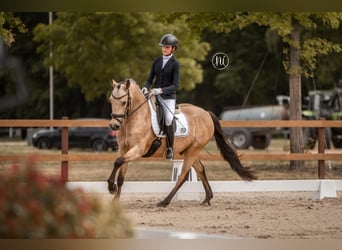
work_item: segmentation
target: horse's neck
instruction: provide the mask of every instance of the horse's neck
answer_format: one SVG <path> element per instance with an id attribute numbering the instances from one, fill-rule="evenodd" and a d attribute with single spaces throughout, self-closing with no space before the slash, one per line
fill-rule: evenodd
<path id="1" fill-rule="evenodd" d="M 126 121 L 126 126 L 129 126 L 130 128 L 134 127 L 147 129 L 151 129 L 151 116 L 150 109 L 148 103 L 145 98 L 134 98 L 136 99 L 132 102 L 131 115 Z"/>

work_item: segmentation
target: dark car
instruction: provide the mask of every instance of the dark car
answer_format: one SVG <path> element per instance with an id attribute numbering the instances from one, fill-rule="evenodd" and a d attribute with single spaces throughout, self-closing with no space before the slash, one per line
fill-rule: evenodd
<path id="1" fill-rule="evenodd" d="M 114 151 L 118 150 L 118 146 L 116 138 L 116 131 L 111 130 L 110 128 L 102 127 L 71 127 L 68 129 L 69 141 L 69 148 L 91 148 L 95 151 L 104 151 L 110 149 Z M 32 142 L 33 146 L 43 149 L 50 149 L 54 147 L 61 148 L 61 127 L 56 129 L 43 129 L 38 131 L 33 134 L 32 138 Z"/>

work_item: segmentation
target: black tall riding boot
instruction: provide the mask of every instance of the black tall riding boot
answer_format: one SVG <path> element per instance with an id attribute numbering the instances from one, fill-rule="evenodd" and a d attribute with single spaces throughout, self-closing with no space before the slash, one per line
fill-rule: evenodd
<path id="1" fill-rule="evenodd" d="M 173 159 L 173 152 L 174 136 L 174 129 L 172 125 L 170 126 L 166 126 L 166 140 L 167 144 L 166 155 L 166 159 Z"/>

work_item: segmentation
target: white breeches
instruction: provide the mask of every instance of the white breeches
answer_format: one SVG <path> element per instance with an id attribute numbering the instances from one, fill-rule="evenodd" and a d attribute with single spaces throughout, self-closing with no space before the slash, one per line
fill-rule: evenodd
<path id="1" fill-rule="evenodd" d="M 162 99 L 161 101 L 162 107 L 164 111 L 165 117 L 165 124 L 166 126 L 170 126 L 172 123 L 174 117 L 175 109 L 175 104 L 176 100 L 174 99 Z"/>

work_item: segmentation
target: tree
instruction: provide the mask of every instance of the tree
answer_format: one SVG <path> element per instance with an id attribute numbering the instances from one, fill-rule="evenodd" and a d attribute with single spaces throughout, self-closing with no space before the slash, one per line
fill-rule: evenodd
<path id="1" fill-rule="evenodd" d="M 193 98 L 190 101 L 211 110 L 219 115 L 225 107 L 242 107 L 245 99 L 247 101 L 245 105 L 263 105 L 276 103 L 275 95 L 282 94 L 288 94 L 288 87 L 286 83 L 288 80 L 286 73 L 282 66 L 282 60 L 281 49 L 275 47 L 275 53 L 269 53 L 265 41 L 265 36 L 266 28 L 255 25 L 251 25 L 242 30 L 235 30 L 229 33 L 218 33 L 207 30 L 203 31 L 202 39 L 210 43 L 211 47 L 206 59 L 202 64 L 204 75 L 204 82 L 191 92 Z M 230 57 L 230 66 L 225 70 L 219 71 L 214 68 L 211 62 L 213 55 L 218 52 L 224 52 Z M 248 94 L 250 87 L 253 90 Z M 188 93 L 185 98 L 188 98 Z"/>
<path id="2" fill-rule="evenodd" d="M 335 52 L 340 52 L 342 49 L 342 44 L 338 42 L 333 42 L 327 39 L 316 36 L 310 36 L 309 32 L 303 33 L 317 28 L 317 26 L 322 25 L 328 28 L 337 29 L 342 21 L 342 13 L 332 12 L 306 13 L 302 12 L 294 13 L 285 12 L 281 13 L 247 12 L 227 13 L 221 12 L 214 15 L 211 13 L 203 13 L 199 14 L 195 13 L 189 18 L 190 25 L 199 29 L 207 28 L 219 32 L 228 33 L 235 29 L 243 29 L 252 24 L 268 27 L 271 31 L 276 31 L 284 46 L 283 50 L 287 58 L 283 63 L 289 75 L 289 85 L 291 102 L 290 103 L 290 119 L 295 120 L 300 120 L 302 115 L 301 112 L 301 76 L 307 77 L 311 77 L 315 69 L 318 55 L 326 55 Z M 304 149 L 302 132 L 302 128 L 291 128 L 290 147 L 291 153 L 302 153 Z M 295 161 L 291 161 L 291 169 L 301 165 L 301 162 Z"/>
<path id="3" fill-rule="evenodd" d="M 105 95 L 109 89 L 109 79 L 113 78 L 120 81 L 128 77 L 133 78 L 142 85 L 146 79 L 153 59 L 161 54 L 158 43 L 161 36 L 165 33 L 174 33 L 180 41 L 180 46 L 176 53 L 177 58 L 182 66 L 181 71 L 181 80 L 180 88 L 187 90 L 202 82 L 202 71 L 199 62 L 204 59 L 209 48 L 209 44 L 199 41 L 199 36 L 193 36 L 188 27 L 186 22 L 181 18 L 165 25 L 159 21 L 160 15 L 146 12 L 138 12 L 130 13 L 57 13 L 57 17 L 52 25 L 40 24 L 35 28 L 35 40 L 42 43 L 38 50 L 45 55 L 45 65 L 52 63 L 56 70 L 62 73 L 67 80 L 69 86 L 79 86 L 87 101 L 91 101 L 98 97 Z M 49 59 L 50 42 L 52 42 L 53 59 Z M 196 50 L 192 49 L 196 44 Z"/>
<path id="4" fill-rule="evenodd" d="M 4 40 L 7 45 L 11 45 L 15 40 L 15 34 L 13 29 L 14 29 L 22 33 L 26 32 L 27 31 L 25 26 L 20 19 L 20 18 L 14 16 L 12 12 L 0 12 L 0 37 Z"/>
<path id="5" fill-rule="evenodd" d="M 44 12 L 24 13 L 12 13 L 17 18 L 25 25 L 26 32 L 23 33 L 13 29 L 15 40 L 8 49 L 8 53 L 22 62 L 24 66 L 27 79 L 27 86 L 30 91 L 29 99 L 22 105 L 7 109 L 1 111 L 1 118 L 12 119 L 20 118 L 25 119 L 49 119 L 49 74 L 48 67 L 43 65 L 43 55 L 37 53 L 37 46 L 40 44 L 33 42 L 33 29 L 40 23 L 48 23 L 48 13 Z M 108 102 L 104 97 L 97 98 L 90 102 L 86 101 L 80 90 L 79 86 L 68 87 L 66 79 L 59 72 L 55 72 L 54 77 L 54 116 L 58 119 L 63 116 L 67 116 L 71 118 L 88 117 L 94 117 L 109 118 L 110 112 Z M 16 85 L 13 81 L 13 73 L 2 70 L 0 73 L 0 97 L 12 95 L 16 93 Z"/>

